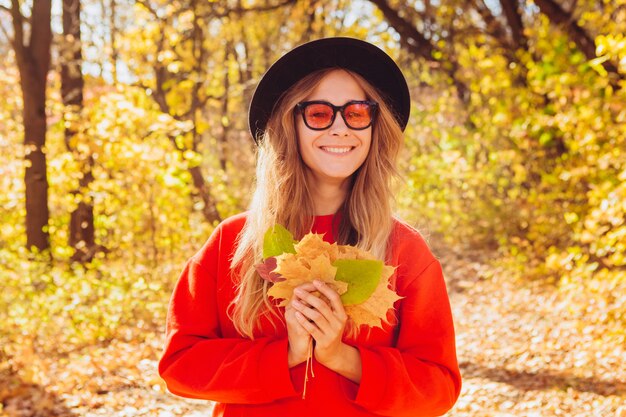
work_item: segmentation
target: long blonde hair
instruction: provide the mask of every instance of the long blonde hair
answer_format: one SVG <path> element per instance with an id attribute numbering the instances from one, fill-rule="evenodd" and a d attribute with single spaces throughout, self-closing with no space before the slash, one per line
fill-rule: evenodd
<path id="1" fill-rule="evenodd" d="M 240 334 L 252 338 L 262 316 L 267 315 L 282 319 L 267 296 L 269 283 L 261 278 L 255 270 L 254 265 L 262 262 L 262 251 L 263 237 L 267 229 L 276 223 L 284 225 L 298 240 L 311 229 L 315 213 L 306 173 L 307 168 L 299 154 L 294 112 L 295 106 L 312 92 L 329 72 L 337 69 L 331 68 L 309 74 L 284 93 L 273 110 L 264 134 L 259 143 L 256 174 L 256 186 L 246 223 L 238 238 L 238 246 L 231 262 L 232 269 L 240 271 L 236 297 L 232 302 L 229 311 L 235 327 Z M 378 91 L 362 77 L 352 72 L 344 70 L 352 76 L 364 91 L 368 99 L 379 102 L 378 116 L 373 125 L 371 147 L 364 163 L 353 175 L 352 185 L 341 209 L 343 213 L 336 241 L 340 244 L 351 244 L 371 252 L 380 259 L 387 259 L 389 239 L 393 227 L 392 208 L 392 182 L 398 175 L 396 161 L 403 142 L 403 134 L 394 116 Z"/>

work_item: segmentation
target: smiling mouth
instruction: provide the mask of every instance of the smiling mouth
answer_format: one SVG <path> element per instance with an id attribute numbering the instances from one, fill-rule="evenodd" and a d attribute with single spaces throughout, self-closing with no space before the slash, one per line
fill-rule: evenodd
<path id="1" fill-rule="evenodd" d="M 322 146 L 321 149 L 329 153 L 336 154 L 344 154 L 349 152 L 354 148 L 352 147 L 332 147 Z"/>

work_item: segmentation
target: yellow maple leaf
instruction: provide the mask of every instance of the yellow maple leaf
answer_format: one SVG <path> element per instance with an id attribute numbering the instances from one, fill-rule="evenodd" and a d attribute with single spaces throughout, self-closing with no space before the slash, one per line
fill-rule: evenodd
<path id="1" fill-rule="evenodd" d="M 295 249 L 298 255 L 306 259 L 312 259 L 324 254 L 329 258 L 331 265 L 338 257 L 338 245 L 335 243 L 331 244 L 324 241 L 321 234 L 308 233 L 295 245 Z"/>
<path id="2" fill-rule="evenodd" d="M 346 293 L 348 287 L 347 283 L 335 280 L 335 276 L 337 268 L 331 265 L 329 256 L 325 253 L 320 252 L 315 258 L 308 258 L 297 252 L 296 254 L 285 254 L 277 256 L 277 268 L 272 271 L 281 275 L 286 280 L 275 283 L 268 291 L 268 295 L 278 299 L 283 299 L 278 306 L 285 306 L 291 298 L 293 294 L 293 290 L 298 286 L 316 279 L 324 282 L 340 294 Z M 296 245 L 296 251 L 298 251 L 298 245 Z M 305 253 L 316 253 L 312 251 Z"/>
<path id="3" fill-rule="evenodd" d="M 341 245 L 337 248 L 339 253 L 338 256 L 339 259 L 356 259 L 373 260 L 377 259 L 373 255 L 368 252 L 356 247 L 349 245 Z"/>

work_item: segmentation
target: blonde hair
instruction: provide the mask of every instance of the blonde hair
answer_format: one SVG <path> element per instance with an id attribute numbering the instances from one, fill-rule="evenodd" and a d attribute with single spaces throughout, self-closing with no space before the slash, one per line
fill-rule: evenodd
<path id="1" fill-rule="evenodd" d="M 228 311 L 239 334 L 252 338 L 263 314 L 283 320 L 266 294 L 270 284 L 259 276 L 254 266 L 262 261 L 263 236 L 268 228 L 277 223 L 287 227 L 297 240 L 310 231 L 315 213 L 306 173 L 307 168 L 299 154 L 294 111 L 295 106 L 312 92 L 327 74 L 337 68 L 331 68 L 309 74 L 284 93 L 273 110 L 264 134 L 259 143 L 256 174 L 256 186 L 246 223 L 238 238 L 238 245 L 231 263 L 232 269 L 240 272 L 236 295 Z M 403 142 L 403 134 L 394 116 L 378 91 L 364 79 L 355 73 L 345 70 L 352 76 L 364 91 L 368 98 L 379 103 L 378 114 L 372 128 L 372 141 L 369 153 L 361 167 L 353 175 L 353 182 L 341 210 L 343 214 L 336 239 L 338 244 L 351 244 L 371 252 L 380 259 L 387 259 L 389 240 L 393 225 L 392 210 L 392 182 L 398 175 L 396 160 Z"/>

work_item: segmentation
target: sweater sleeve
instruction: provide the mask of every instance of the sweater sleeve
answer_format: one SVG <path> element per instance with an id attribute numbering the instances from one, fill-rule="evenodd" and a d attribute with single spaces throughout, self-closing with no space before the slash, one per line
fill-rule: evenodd
<path id="1" fill-rule="evenodd" d="M 159 363 L 159 372 L 172 393 L 184 397 L 205 399 L 226 403 L 253 404 L 265 403 L 297 394 L 292 384 L 287 360 L 288 338 L 261 337 L 254 340 L 237 337 L 222 337 L 217 303 L 218 293 L 215 276 L 217 256 L 229 256 L 218 252 L 221 245 L 218 229 L 207 244 L 206 256 L 200 262 L 194 257 L 188 262 L 175 287 L 170 303 L 167 317 L 165 351 Z"/>
<path id="2" fill-rule="evenodd" d="M 372 347 L 356 346 L 360 351 L 362 363 L 362 379 L 358 385 L 347 380 L 343 381 L 344 391 L 354 403 L 374 413 L 386 416 L 441 416 L 453 406 L 460 392 L 461 378 L 456 357 L 454 333 L 451 311 L 440 264 L 435 259 L 405 288 L 399 315 L 400 327 L 396 347 Z"/>

